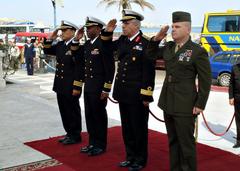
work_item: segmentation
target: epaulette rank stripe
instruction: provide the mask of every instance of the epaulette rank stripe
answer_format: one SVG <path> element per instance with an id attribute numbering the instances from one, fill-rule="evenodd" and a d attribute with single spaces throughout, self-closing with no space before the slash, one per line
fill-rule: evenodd
<path id="1" fill-rule="evenodd" d="M 106 83 L 104 84 L 104 88 L 111 89 L 112 84 Z"/>
<path id="2" fill-rule="evenodd" d="M 143 95 L 150 96 L 154 95 L 153 94 L 153 91 L 149 90 L 141 89 L 140 93 Z"/>
<path id="3" fill-rule="evenodd" d="M 75 86 L 82 87 L 83 83 L 79 81 L 74 81 L 73 84 Z"/>

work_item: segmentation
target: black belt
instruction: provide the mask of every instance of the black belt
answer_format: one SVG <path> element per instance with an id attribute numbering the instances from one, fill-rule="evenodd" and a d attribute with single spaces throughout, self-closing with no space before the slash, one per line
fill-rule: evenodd
<path id="1" fill-rule="evenodd" d="M 174 76 L 170 75 L 167 75 L 166 77 L 166 81 L 169 83 L 186 82 L 193 82 L 196 80 L 193 78 L 178 78 Z"/>

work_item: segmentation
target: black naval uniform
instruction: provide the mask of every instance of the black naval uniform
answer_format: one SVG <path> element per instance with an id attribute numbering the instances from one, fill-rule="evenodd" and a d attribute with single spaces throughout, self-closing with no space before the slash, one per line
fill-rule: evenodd
<path id="1" fill-rule="evenodd" d="M 81 109 L 79 104 L 79 100 L 80 96 L 72 96 L 73 89 L 81 91 L 84 77 L 84 60 L 81 55 L 77 55 L 78 47 L 71 51 L 71 43 L 66 45 L 64 41 L 59 42 L 52 46 L 52 41 L 46 40 L 44 44 L 44 53 L 47 54 L 56 56 L 56 69 L 53 87 L 53 91 L 55 91 L 57 95 L 57 99 L 60 113 L 61 115 L 63 126 L 67 134 L 67 136 L 77 141 L 81 140 L 80 134 L 82 130 L 81 117 Z"/>
<path id="2" fill-rule="evenodd" d="M 234 99 L 235 117 L 235 118 L 237 134 L 237 140 L 236 144 L 239 144 L 240 146 L 240 64 L 235 64 L 232 69 L 230 82 L 229 89 L 229 99 L 235 98 Z"/>
<path id="3" fill-rule="evenodd" d="M 148 154 L 148 145 L 148 124 L 149 108 L 143 105 L 143 101 L 153 102 L 152 92 L 153 94 L 155 71 L 155 62 L 146 58 L 145 50 L 147 46 L 149 41 L 144 37 L 141 30 L 138 35 L 131 41 L 125 36 L 121 36 L 118 40 L 112 42 L 112 33 L 108 32 L 103 32 L 101 37 L 103 41 L 105 46 L 115 51 L 117 50 L 118 56 L 118 67 L 117 72 L 115 77 L 115 81 L 113 93 L 113 98 L 119 102 L 119 106 L 121 118 L 123 141 L 124 139 L 126 154 L 126 160 L 144 166 L 146 165 Z"/>
<path id="4" fill-rule="evenodd" d="M 149 58 L 164 58 L 166 70 L 166 75 L 159 100 L 158 105 L 164 112 L 164 117 L 169 140 L 170 156 L 170 167 L 171 171 L 193 171 L 197 170 L 196 159 L 196 154 L 194 133 L 195 123 L 195 117 L 193 114 L 193 107 L 197 107 L 204 110 L 208 97 L 211 84 L 211 71 L 207 53 L 203 48 L 196 44 L 189 39 L 179 50 L 175 52 L 176 46 L 177 46 L 175 42 L 169 42 L 163 47 L 159 48 L 159 42 L 155 42 L 151 41 L 147 51 Z M 197 76 L 198 78 L 198 92 L 195 82 Z"/>
<path id="5" fill-rule="evenodd" d="M 107 123 L 108 125 L 106 107 L 107 103 L 107 99 L 100 99 L 102 91 L 103 92 L 109 93 L 111 89 L 112 82 L 114 75 L 114 59 L 112 54 L 108 55 L 108 49 L 103 49 L 102 44 L 99 36 L 93 43 L 89 40 L 83 45 L 85 64 L 85 74 L 84 95 L 85 113 L 87 129 L 89 136 L 89 145 L 100 149 L 105 150 L 107 145 Z"/>

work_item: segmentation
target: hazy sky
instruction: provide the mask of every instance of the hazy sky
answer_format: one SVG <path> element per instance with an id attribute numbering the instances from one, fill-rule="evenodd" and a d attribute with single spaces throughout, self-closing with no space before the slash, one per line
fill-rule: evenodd
<path id="1" fill-rule="evenodd" d="M 167 24 L 171 23 L 171 15 L 173 11 L 181 10 L 190 12 L 192 15 L 192 19 L 193 25 L 202 25 L 203 20 L 205 12 L 212 12 L 225 11 L 229 9 L 240 10 L 240 0 L 146 0 L 155 6 L 155 10 L 153 11 L 146 9 L 143 12 L 140 7 L 136 6 L 132 6 L 133 10 L 137 11 L 141 13 L 145 16 L 145 22 L 157 24 Z M 53 9 L 51 0 L 0 0 L 1 4 L 1 11 L 0 18 L 10 18 L 30 20 L 34 22 L 41 21 L 48 25 L 53 25 Z M 64 0 L 64 8 L 57 7 L 57 23 L 59 24 L 62 19 L 68 20 L 78 25 L 83 24 L 85 20 L 86 16 L 93 16 L 98 18 L 106 22 L 111 18 L 115 18 L 120 19 L 121 14 L 116 6 L 111 7 L 106 9 L 104 5 L 100 6 L 96 6 L 101 0 Z"/>

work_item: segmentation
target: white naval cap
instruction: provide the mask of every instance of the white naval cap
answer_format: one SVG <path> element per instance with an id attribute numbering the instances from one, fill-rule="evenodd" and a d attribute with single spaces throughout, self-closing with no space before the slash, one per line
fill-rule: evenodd
<path id="1" fill-rule="evenodd" d="M 104 22 L 99 19 L 98 19 L 94 17 L 88 16 L 86 19 L 85 27 L 96 26 L 100 26 L 101 28 L 106 25 Z"/>
<path id="2" fill-rule="evenodd" d="M 68 21 L 64 20 L 62 20 L 61 23 L 60 27 L 57 29 L 62 30 L 69 29 L 78 30 L 79 29 L 78 26 L 77 26 L 74 24 Z"/>
<path id="3" fill-rule="evenodd" d="M 136 19 L 140 21 L 142 21 L 144 18 L 144 16 L 134 11 L 128 9 L 124 9 L 122 12 L 122 17 L 121 21 L 131 20 L 132 19 Z"/>

